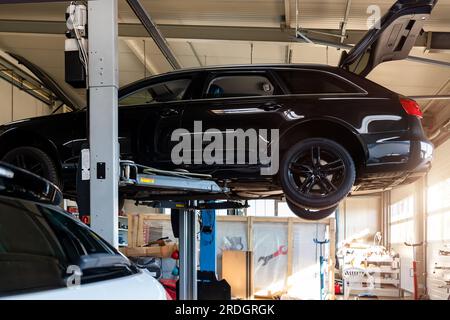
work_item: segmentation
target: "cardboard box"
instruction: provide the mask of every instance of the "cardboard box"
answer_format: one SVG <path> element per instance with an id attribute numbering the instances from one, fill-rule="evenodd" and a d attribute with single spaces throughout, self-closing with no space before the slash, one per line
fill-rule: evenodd
<path id="1" fill-rule="evenodd" d="M 124 247 L 119 250 L 125 255 L 129 257 L 134 257 L 147 256 L 163 258 L 169 258 L 174 251 L 178 249 L 176 244 L 166 244 L 168 245 L 161 246 L 139 247 Z"/>

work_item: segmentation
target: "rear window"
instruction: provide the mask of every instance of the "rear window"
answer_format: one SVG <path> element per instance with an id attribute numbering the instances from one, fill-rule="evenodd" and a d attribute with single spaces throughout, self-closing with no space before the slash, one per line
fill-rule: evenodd
<path id="1" fill-rule="evenodd" d="M 265 75 L 219 75 L 211 80 L 208 85 L 205 94 L 206 98 L 217 98 L 240 97 L 269 96 L 274 95 L 275 87 Z"/>
<path id="2" fill-rule="evenodd" d="M 277 73 L 291 94 L 329 94 L 352 93 L 363 93 L 361 89 L 345 79 L 326 72 L 310 70 L 278 70 Z"/>

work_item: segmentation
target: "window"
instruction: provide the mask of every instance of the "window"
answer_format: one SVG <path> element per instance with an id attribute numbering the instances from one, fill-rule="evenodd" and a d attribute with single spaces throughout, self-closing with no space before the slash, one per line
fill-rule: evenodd
<path id="1" fill-rule="evenodd" d="M 390 240 L 392 244 L 402 244 L 405 242 L 414 242 L 414 220 L 415 204 L 414 206 L 415 199 L 414 195 L 411 195 L 391 204 L 390 229 L 391 238 Z M 408 188 L 411 186 L 406 186 L 402 188 Z"/>
<path id="2" fill-rule="evenodd" d="M 278 70 L 277 73 L 291 94 L 310 94 L 356 93 L 364 92 L 344 79 L 326 72 L 307 70 Z"/>
<path id="3" fill-rule="evenodd" d="M 71 264 L 78 265 L 82 257 L 84 261 L 91 256 L 94 259 L 102 259 L 106 264 L 98 265 L 94 267 L 83 268 L 81 264 L 79 265 L 82 269 L 81 284 L 91 283 L 93 282 L 117 278 L 134 274 L 137 271 L 133 265 L 128 265 L 123 261 L 120 263 L 110 260 L 110 256 L 118 255 L 117 251 L 83 224 L 63 213 L 43 207 L 41 208 L 49 224 L 54 231 L 66 254 L 69 258 Z"/>
<path id="4" fill-rule="evenodd" d="M 77 263 L 80 256 L 85 255 L 101 253 L 111 254 L 115 254 L 115 250 L 108 244 L 88 228 L 65 214 L 51 210 L 47 208 L 43 207 L 42 210 L 44 213 L 47 220 L 59 238 L 60 242 L 67 242 L 72 244 L 64 246 L 67 255 L 73 258 L 71 262 L 73 263 Z"/>
<path id="5" fill-rule="evenodd" d="M 231 75 L 229 76 L 220 76 L 213 79 L 208 86 L 205 94 L 206 98 L 220 98 L 235 97 L 258 96 L 269 96 L 274 94 L 274 87 L 270 81 L 265 76 L 259 75 Z"/>
<path id="6" fill-rule="evenodd" d="M 273 200 L 249 200 L 248 202 L 249 206 L 247 209 L 247 216 L 275 216 L 275 201 Z"/>
<path id="7" fill-rule="evenodd" d="M 149 104 L 163 102 L 177 101 L 182 100 L 188 87 L 191 82 L 191 79 L 179 79 L 153 84 L 138 90 L 124 97 L 119 100 L 119 106 L 138 105 Z"/>

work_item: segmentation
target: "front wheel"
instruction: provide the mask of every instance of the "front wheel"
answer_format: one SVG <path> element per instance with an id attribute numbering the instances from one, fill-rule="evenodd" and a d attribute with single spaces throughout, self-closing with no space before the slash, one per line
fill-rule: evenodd
<path id="1" fill-rule="evenodd" d="M 307 220 L 314 221 L 323 219 L 328 217 L 329 216 L 337 209 L 338 205 L 333 206 L 330 208 L 320 210 L 316 210 L 306 209 L 298 206 L 288 200 L 287 199 L 287 204 L 290 210 L 296 215 L 300 218 Z"/>
<path id="2" fill-rule="evenodd" d="M 334 206 L 347 196 L 351 189 L 355 180 L 355 166 L 351 157 L 344 147 L 337 143 L 331 140 L 323 138 L 310 138 L 299 142 L 293 146 L 285 153 L 281 164 L 280 181 L 284 192 L 287 198 L 288 198 L 299 207 L 315 210 L 327 209 Z"/>

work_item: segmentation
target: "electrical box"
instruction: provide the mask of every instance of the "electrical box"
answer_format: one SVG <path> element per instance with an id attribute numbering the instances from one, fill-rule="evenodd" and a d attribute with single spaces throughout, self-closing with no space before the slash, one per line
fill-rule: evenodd
<path id="1" fill-rule="evenodd" d="M 66 22 L 67 28 L 65 44 L 65 81 L 73 87 L 76 88 L 86 88 L 87 84 L 86 67 L 88 62 L 87 59 L 87 13 L 86 6 L 82 4 L 76 4 L 72 3 L 66 10 Z"/>
<path id="2" fill-rule="evenodd" d="M 82 62 L 81 63 L 80 55 L 76 41 L 76 39 L 66 39 L 65 50 L 65 81 L 73 87 L 76 88 L 86 88 L 86 75 L 85 68 Z"/>

